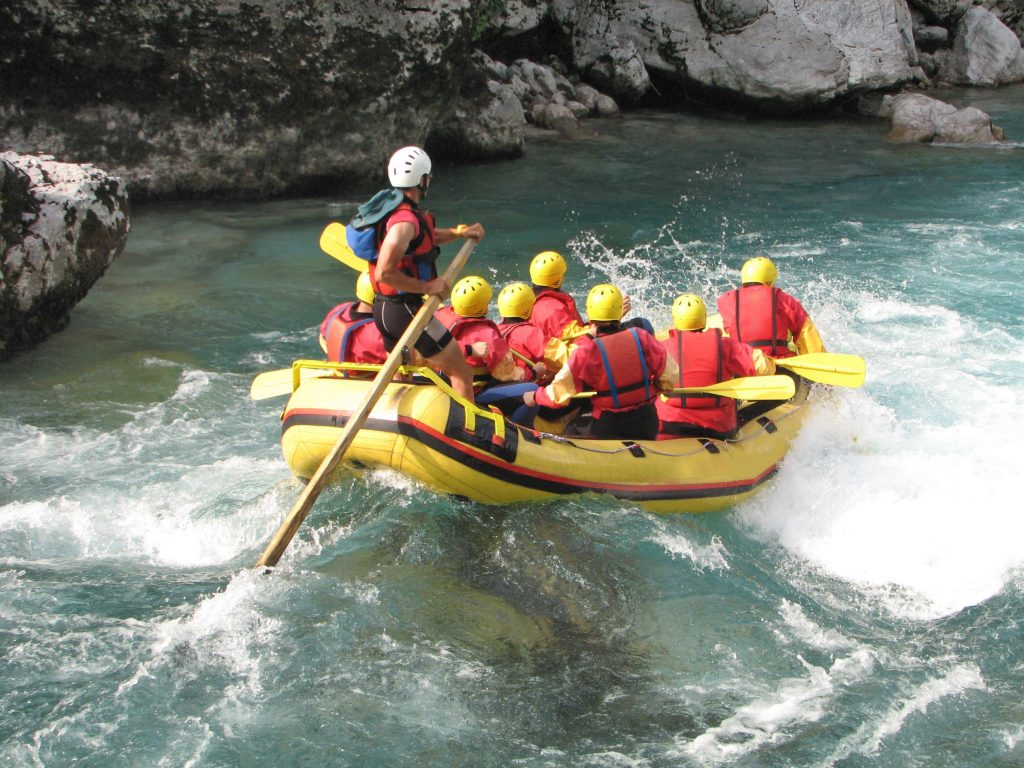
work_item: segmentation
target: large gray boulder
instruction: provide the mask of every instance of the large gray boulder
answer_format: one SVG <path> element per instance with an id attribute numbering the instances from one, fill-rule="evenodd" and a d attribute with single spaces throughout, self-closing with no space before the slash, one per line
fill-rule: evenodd
<path id="1" fill-rule="evenodd" d="M 956 28 L 954 46 L 951 52 L 942 57 L 939 67 L 939 77 L 954 84 L 989 86 L 1018 82 L 1024 79 L 1024 51 L 1016 34 L 1004 24 L 995 14 L 981 7 L 972 7 L 961 18 Z"/>
<path id="2" fill-rule="evenodd" d="M 744 101 L 776 110 L 798 110 L 824 105 L 842 96 L 901 85 L 912 80 L 916 57 L 909 9 L 905 0 L 712 0 L 680 0 L 657 2 L 646 0 L 552 0 L 553 16 L 571 37 L 576 67 L 603 83 L 613 96 L 628 102 L 642 98 L 651 85 L 638 68 L 681 86 L 722 93 L 735 101 Z"/>
<path id="3" fill-rule="evenodd" d="M 873 90 L 890 90 L 922 78 L 907 0 L 469 0 L 422 0 L 414 4 L 380 3 L 375 0 L 246 0 L 91 0 L 7 0 L 0 5 L 0 148 L 96 164 L 127 181 L 134 199 L 212 196 L 263 197 L 288 193 L 321 193 L 354 182 L 380 183 L 385 160 L 394 147 L 414 143 L 460 158 L 507 157 L 522 152 L 526 120 L 570 132 L 582 114 L 613 114 L 619 106 L 679 93 L 779 112 L 813 109 Z M 562 81 L 547 95 L 514 71 L 504 80 L 474 58 L 475 50 L 506 51 L 508 65 L 524 44 L 546 65 L 557 52 L 570 64 L 571 94 Z M 948 30 L 965 10 L 969 0 L 912 0 L 919 13 Z M 964 64 L 967 82 L 1002 82 L 1016 71 L 998 56 L 999 66 Z M 1004 15 L 1019 13 L 1020 0 L 985 0 Z M 933 75 L 946 60 L 930 51 L 924 62 Z M 978 46 L 969 35 L 963 44 L 973 63 Z M 599 89 L 596 107 L 593 92 L 579 88 L 580 80 Z"/>
<path id="4" fill-rule="evenodd" d="M 470 72 L 466 65 L 473 47 L 476 20 L 473 0 L 429 0 L 407 5 L 364 0 L 311 0 L 302 3 L 229 0 L 95 0 L 86 4 L 72 0 L 6 0 L 0 6 L 0 52 L 4 74 L 0 81 L 0 146 L 29 154 L 49 153 L 64 159 L 94 162 L 129 182 L 135 199 L 226 195 L 259 197 L 299 190 L 315 190 L 345 180 L 379 178 L 389 153 L 400 145 L 426 142 L 432 131 L 457 120 L 455 99 Z"/>
<path id="5" fill-rule="evenodd" d="M 92 166 L 80 166 L 5 152 L 0 153 L 0 338 L 0 360 L 37 343 L 68 325 L 71 308 L 82 298 L 125 246 L 129 228 L 126 191 L 122 181 Z"/>

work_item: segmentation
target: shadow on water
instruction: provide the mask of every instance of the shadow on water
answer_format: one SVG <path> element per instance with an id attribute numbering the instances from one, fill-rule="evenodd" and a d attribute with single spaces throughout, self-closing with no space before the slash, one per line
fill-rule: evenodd
<path id="1" fill-rule="evenodd" d="M 375 627 L 357 629 L 363 638 L 352 651 L 370 663 L 379 663 L 378 633 L 382 629 L 411 655 L 423 647 L 438 648 L 473 672 L 457 676 L 461 699 L 481 721 L 500 723 L 517 737 L 539 745 L 568 749 L 584 735 L 633 733 L 699 733 L 706 726 L 673 703 L 656 704 L 660 688 L 648 671 L 660 651 L 642 634 L 652 597 L 646 577 L 636 569 L 634 541 L 618 539 L 601 520 L 602 504 L 589 500 L 494 507 L 446 499 L 431 499 L 415 508 L 378 508 L 378 513 L 363 516 L 351 534 L 316 565 L 317 573 L 348 583 L 372 584 L 380 604 L 363 617 Z"/>

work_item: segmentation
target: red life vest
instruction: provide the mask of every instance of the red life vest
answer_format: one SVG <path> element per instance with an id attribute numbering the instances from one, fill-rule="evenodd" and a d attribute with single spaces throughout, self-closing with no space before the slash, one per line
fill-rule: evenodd
<path id="1" fill-rule="evenodd" d="M 731 338 L 741 341 L 773 357 L 788 357 L 793 355 L 787 344 L 788 333 L 800 329 L 791 329 L 779 305 L 779 289 L 770 286 L 758 284 L 745 286 L 725 293 L 718 301 L 718 307 L 725 328 Z"/>
<path id="2" fill-rule="evenodd" d="M 499 323 L 497 327 L 502 336 L 508 343 L 512 350 L 527 358 L 534 363 L 543 362 L 547 338 L 541 330 L 524 320 L 516 320 L 511 322 Z M 532 380 L 534 375 L 532 366 L 516 355 L 516 363 L 527 373 L 528 380 Z"/>
<path id="3" fill-rule="evenodd" d="M 712 385 L 730 378 L 729 364 L 722 347 L 732 340 L 723 338 L 719 329 L 710 329 L 704 332 L 670 331 L 669 337 L 662 342 L 668 354 L 676 359 L 679 369 L 678 386 L 695 387 Z M 677 435 L 692 435 L 691 431 L 680 432 L 677 428 L 706 430 L 711 434 L 730 434 L 737 426 L 736 404 L 733 400 L 708 394 L 692 394 L 659 398 L 656 403 L 660 425 L 661 440 Z"/>
<path id="4" fill-rule="evenodd" d="M 664 343 L 667 353 L 676 361 L 679 371 L 676 387 L 704 387 L 722 382 L 724 376 L 721 343 L 721 332 L 717 329 L 710 329 L 704 332 L 679 331 L 674 329 L 669 332 L 669 337 Z M 666 405 L 679 409 L 709 409 L 721 406 L 724 398 L 709 394 L 698 393 L 668 396 Z"/>
<path id="5" fill-rule="evenodd" d="M 329 362 L 383 363 L 388 357 L 380 334 L 373 322 L 373 317 L 369 314 L 355 312 L 356 302 L 347 302 L 336 307 L 328 313 L 321 327 L 321 333 Z"/>
<path id="6" fill-rule="evenodd" d="M 398 270 L 407 275 L 426 282 L 437 277 L 436 262 L 440 250 L 435 244 L 435 218 L 431 213 L 419 210 L 415 204 L 407 199 L 396 207 L 392 213 L 376 225 L 376 245 L 378 252 L 387 233 L 387 225 L 396 212 L 405 210 L 411 211 L 418 221 L 419 231 L 410 242 L 405 254 L 397 266 Z M 376 262 L 369 262 L 369 274 L 375 293 L 386 296 L 395 296 L 405 294 L 405 292 L 379 282 L 376 277 Z"/>
<path id="7" fill-rule="evenodd" d="M 601 411 L 624 411 L 633 409 L 652 401 L 654 397 L 650 373 L 637 329 L 628 329 L 593 339 L 593 347 L 600 356 L 602 365 L 599 381 L 595 382 L 596 396 L 591 400 L 595 415 Z"/>
<path id="8" fill-rule="evenodd" d="M 572 297 L 568 294 L 559 290 L 548 288 L 543 288 L 537 293 L 536 300 L 529 321 L 533 325 L 541 329 L 548 338 L 560 338 L 566 326 L 575 321 L 581 325 L 584 325 Z"/>
<path id="9" fill-rule="evenodd" d="M 494 322 L 486 318 L 464 317 L 455 312 L 450 305 L 444 305 L 434 315 L 449 331 L 462 347 L 480 341 L 488 343 L 488 356 L 484 358 L 472 355 L 465 358 L 474 371 L 474 375 L 485 375 L 490 373 L 504 358 L 508 351 L 508 344 L 503 338 Z"/>

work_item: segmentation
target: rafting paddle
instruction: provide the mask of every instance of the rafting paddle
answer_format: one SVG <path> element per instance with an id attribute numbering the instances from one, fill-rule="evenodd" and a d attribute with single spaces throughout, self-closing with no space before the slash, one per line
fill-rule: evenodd
<path id="1" fill-rule="evenodd" d="M 260 400 L 292 394 L 293 388 L 293 368 L 286 368 L 263 372 L 254 377 L 250 389 L 250 399 L 255 400 Z M 323 369 L 301 368 L 300 373 L 300 380 L 336 375 L 332 368 Z"/>
<path id="2" fill-rule="evenodd" d="M 665 396 L 689 394 L 710 394 L 740 400 L 787 400 L 795 395 L 795 382 L 791 377 L 783 375 L 773 375 L 771 376 L 756 376 L 733 379 L 704 387 L 688 387 L 676 388 Z M 596 396 L 596 391 L 575 393 L 574 398 L 587 398 Z"/>
<path id="3" fill-rule="evenodd" d="M 822 352 L 775 359 L 776 366 L 790 370 L 811 381 L 849 388 L 858 388 L 864 384 L 866 373 L 866 364 L 863 358 L 856 355 Z"/>
<path id="4" fill-rule="evenodd" d="M 319 243 L 321 249 L 331 256 L 357 271 L 368 272 L 369 262 L 356 255 L 347 242 L 345 226 L 337 222 L 332 222 L 326 226 L 321 235 Z"/>
<path id="5" fill-rule="evenodd" d="M 273 567 L 277 563 L 332 473 L 369 415 L 372 409 L 392 380 L 393 376 L 402 363 L 404 349 L 413 345 L 441 303 L 440 296 L 432 295 L 427 298 L 383 364 L 364 400 L 352 413 L 333 447 L 324 459 L 305 487 L 291 510 L 258 560 L 257 566 Z M 476 240 L 468 239 L 441 277 L 450 285 L 466 263 L 476 244 Z"/>

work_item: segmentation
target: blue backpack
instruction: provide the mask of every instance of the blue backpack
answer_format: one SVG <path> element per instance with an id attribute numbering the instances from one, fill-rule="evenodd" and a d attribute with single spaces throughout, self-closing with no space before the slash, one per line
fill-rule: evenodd
<path id="1" fill-rule="evenodd" d="M 404 201 L 404 195 L 400 190 L 389 188 L 376 193 L 370 200 L 359 206 L 357 213 L 346 227 L 346 241 L 356 256 L 371 263 L 376 262 L 379 252 L 379 225 Z"/>

